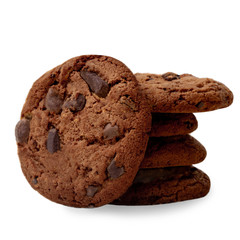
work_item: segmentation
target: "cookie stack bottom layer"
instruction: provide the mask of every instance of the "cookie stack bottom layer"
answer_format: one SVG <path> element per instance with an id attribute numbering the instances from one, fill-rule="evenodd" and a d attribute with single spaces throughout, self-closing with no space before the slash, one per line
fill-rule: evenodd
<path id="1" fill-rule="evenodd" d="M 188 200 L 203 197 L 209 192 L 210 186 L 210 179 L 205 173 L 198 169 L 194 167 L 190 166 L 184 167 L 176 167 L 157 169 L 141 169 L 138 173 L 132 185 L 125 194 L 111 204 L 118 205 L 149 205 L 169 203 L 180 201 Z"/>

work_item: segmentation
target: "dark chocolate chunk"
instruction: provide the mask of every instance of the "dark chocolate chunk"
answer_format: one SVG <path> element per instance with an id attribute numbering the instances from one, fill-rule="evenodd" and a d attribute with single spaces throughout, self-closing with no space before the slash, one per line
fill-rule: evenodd
<path id="1" fill-rule="evenodd" d="M 46 96 L 45 103 L 46 108 L 50 111 L 53 112 L 58 113 L 60 112 L 62 107 L 63 101 L 57 90 L 56 90 L 52 88 L 50 88 Z"/>
<path id="2" fill-rule="evenodd" d="M 88 85 L 93 92 L 98 96 L 104 98 L 106 97 L 110 89 L 108 83 L 106 82 L 95 73 L 93 72 L 91 72 L 84 70 L 80 72 L 80 74 L 82 78 Z"/>
<path id="3" fill-rule="evenodd" d="M 69 99 L 64 102 L 63 107 L 63 108 L 67 108 L 74 112 L 81 111 L 85 106 L 86 102 L 85 95 L 84 97 L 81 93 L 77 98 L 78 99 Z"/>
<path id="4" fill-rule="evenodd" d="M 200 109 L 201 108 L 205 105 L 204 104 L 203 102 L 200 102 L 195 106 Z"/>
<path id="5" fill-rule="evenodd" d="M 115 179 L 121 176 L 124 172 L 124 167 L 118 167 L 116 166 L 116 162 L 114 158 L 110 164 L 107 169 L 109 176 L 113 179 Z"/>
<path id="6" fill-rule="evenodd" d="M 30 130 L 30 121 L 27 119 L 24 119 L 20 120 L 17 124 L 15 128 L 15 134 L 17 143 L 24 143 L 28 141 L 29 134 Z"/>
<path id="7" fill-rule="evenodd" d="M 59 132 L 55 129 L 51 129 L 48 134 L 47 145 L 47 150 L 52 154 L 58 151 L 59 149 L 60 151 L 60 139 L 58 133 Z"/>
<path id="8" fill-rule="evenodd" d="M 38 184 L 38 180 L 36 179 L 39 177 L 34 177 L 33 181 L 32 181 L 34 185 Z"/>
<path id="9" fill-rule="evenodd" d="M 191 129 L 193 126 L 193 124 L 189 121 L 185 122 L 186 126 L 187 124 L 187 129 Z"/>
<path id="10" fill-rule="evenodd" d="M 118 126 L 117 125 L 113 126 L 112 126 L 109 122 L 105 127 L 103 131 L 103 135 L 106 140 L 109 140 L 119 136 Z"/>
<path id="11" fill-rule="evenodd" d="M 97 193 L 98 189 L 98 187 L 94 186 L 88 186 L 87 191 L 87 195 L 88 197 L 92 197 Z"/>
<path id="12" fill-rule="evenodd" d="M 164 74 L 161 76 L 165 79 L 164 80 L 168 81 L 177 80 L 175 79 L 180 79 L 180 76 L 174 73 L 170 72 Z"/>

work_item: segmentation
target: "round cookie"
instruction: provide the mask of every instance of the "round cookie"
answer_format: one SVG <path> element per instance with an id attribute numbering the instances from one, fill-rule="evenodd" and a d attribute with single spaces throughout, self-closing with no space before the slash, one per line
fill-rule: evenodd
<path id="1" fill-rule="evenodd" d="M 168 72 L 162 75 L 145 73 L 136 73 L 135 75 L 140 85 L 140 88 L 144 94 L 145 94 L 149 104 L 152 108 L 152 112 L 171 113 L 182 113 L 205 112 L 227 107 L 233 102 L 233 95 L 231 91 L 223 84 L 212 79 L 206 78 L 198 78 L 189 74 L 176 75 L 178 74 Z"/>
<path id="2" fill-rule="evenodd" d="M 125 194 L 111 204 L 120 205 L 149 205 L 169 203 L 199 198 L 204 197 L 209 192 L 210 188 L 210 179 L 205 173 L 198 169 L 194 167 L 189 166 L 187 167 L 175 167 L 159 169 L 143 169 L 139 171 L 132 185 Z"/>
<path id="3" fill-rule="evenodd" d="M 190 133 L 197 129 L 198 125 L 198 123 L 196 117 L 191 113 L 182 113 L 178 114 L 170 113 L 153 113 L 152 116 L 152 128 L 150 133 L 150 137 L 163 137 L 181 135 L 185 135 Z"/>
<path id="4" fill-rule="evenodd" d="M 145 156 L 139 168 L 160 168 L 165 167 L 186 166 L 202 162 L 205 159 L 207 154 L 206 150 L 202 144 L 190 135 L 182 135 L 178 136 L 167 137 L 155 138 L 150 138 L 148 144 Z"/>
<path id="5" fill-rule="evenodd" d="M 23 173 L 32 187 L 45 197 L 55 202 L 69 206 L 80 207 L 95 207 L 103 205 L 112 201 L 124 193 L 131 184 L 137 172 L 144 155 L 151 126 L 151 115 L 150 110 L 139 90 L 136 79 L 130 70 L 122 63 L 114 58 L 96 55 L 88 55 L 73 58 L 46 73 L 34 83 L 29 93 L 21 114 L 21 119 L 15 130 L 19 156 Z"/>

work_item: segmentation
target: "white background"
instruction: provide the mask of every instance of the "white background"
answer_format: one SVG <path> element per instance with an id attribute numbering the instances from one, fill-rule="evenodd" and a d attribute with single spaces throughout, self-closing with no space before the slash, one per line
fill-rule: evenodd
<path id="1" fill-rule="evenodd" d="M 27 240 L 50 239 L 193 239 L 240 239 L 239 221 L 240 205 L 239 169 L 240 165 L 239 116 L 240 94 L 240 9 L 238 0 L 217 1 L 211 0 L 192 1 L 182 0 L 155 1 L 151 0 L 125 1 L 88 0 L 82 1 L 46 1 L 6 0 L 0 2 L 0 24 L 1 28 L 0 47 L 1 88 L 0 99 L 1 114 L 0 123 L 0 195 L 0 239 L 23 239 Z M 205 198 L 173 204 L 144 207 L 128 207 L 106 206 L 96 209 L 76 209 L 62 206 L 51 202 L 42 197 L 29 186 L 20 169 L 14 135 L 14 128 L 20 116 L 20 112 L 28 92 L 34 81 L 45 72 L 68 59 L 82 54 L 103 54 L 112 56 L 122 61 L 134 72 L 163 73 L 169 71 L 180 73 L 190 73 L 200 77 L 211 77 L 226 84 L 235 94 L 234 104 L 230 107 L 222 110 L 197 114 L 199 129 L 192 134 L 208 149 L 208 155 L 205 161 L 197 166 L 210 176 L 212 184 L 210 193 Z"/>

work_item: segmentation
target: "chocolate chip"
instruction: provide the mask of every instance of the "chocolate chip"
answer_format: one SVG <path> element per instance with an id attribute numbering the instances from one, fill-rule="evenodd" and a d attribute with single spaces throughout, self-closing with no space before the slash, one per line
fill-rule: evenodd
<path id="1" fill-rule="evenodd" d="M 48 134 L 47 145 L 47 150 L 52 154 L 58 151 L 59 149 L 60 151 L 60 139 L 58 133 L 59 132 L 55 129 L 51 129 Z"/>
<path id="2" fill-rule="evenodd" d="M 168 72 L 164 74 L 161 76 L 165 79 L 164 80 L 168 81 L 177 80 L 175 79 L 180 79 L 180 76 L 176 74 L 171 72 Z"/>
<path id="3" fill-rule="evenodd" d="M 46 108 L 50 111 L 53 112 L 58 113 L 60 112 L 62 107 L 63 101 L 57 90 L 56 90 L 52 88 L 50 88 L 46 96 L 45 103 Z"/>
<path id="4" fill-rule="evenodd" d="M 32 182 L 34 185 L 38 184 L 38 180 L 36 179 L 39 177 L 35 177 Z"/>
<path id="5" fill-rule="evenodd" d="M 84 96 L 80 94 L 77 98 L 78 99 L 70 99 L 65 101 L 63 105 L 63 108 L 67 108 L 74 112 L 80 111 L 85 107 L 86 101 L 86 100 Z"/>
<path id="6" fill-rule="evenodd" d="M 205 105 L 204 104 L 203 102 L 200 102 L 196 104 L 196 107 L 200 109 L 201 108 Z"/>
<path id="7" fill-rule="evenodd" d="M 110 164 L 107 169 L 109 176 L 113 179 L 115 179 L 121 176 L 124 172 L 124 167 L 118 167 L 116 166 L 116 162 L 114 158 Z"/>
<path id="8" fill-rule="evenodd" d="M 106 140 L 109 140 L 119 136 L 118 126 L 117 125 L 113 126 L 112 127 L 111 123 L 108 123 L 105 127 L 103 131 L 103 135 Z"/>
<path id="9" fill-rule="evenodd" d="M 29 134 L 30 130 L 30 121 L 27 119 L 24 119 L 20 120 L 17 124 L 15 128 L 15 134 L 17 143 L 23 143 L 28 141 Z"/>
<path id="10" fill-rule="evenodd" d="M 80 74 L 82 78 L 88 85 L 93 92 L 98 96 L 104 98 L 106 97 L 109 91 L 109 86 L 107 82 L 106 82 L 95 73 L 93 72 L 91 72 L 84 70 L 80 72 Z"/>
<path id="11" fill-rule="evenodd" d="M 187 129 L 191 129 L 193 126 L 193 124 L 189 121 L 185 122 L 185 123 L 187 127 Z"/>
<path id="12" fill-rule="evenodd" d="M 87 191 L 87 195 L 88 197 L 92 197 L 97 193 L 98 189 L 98 187 L 94 186 L 88 186 Z"/>

